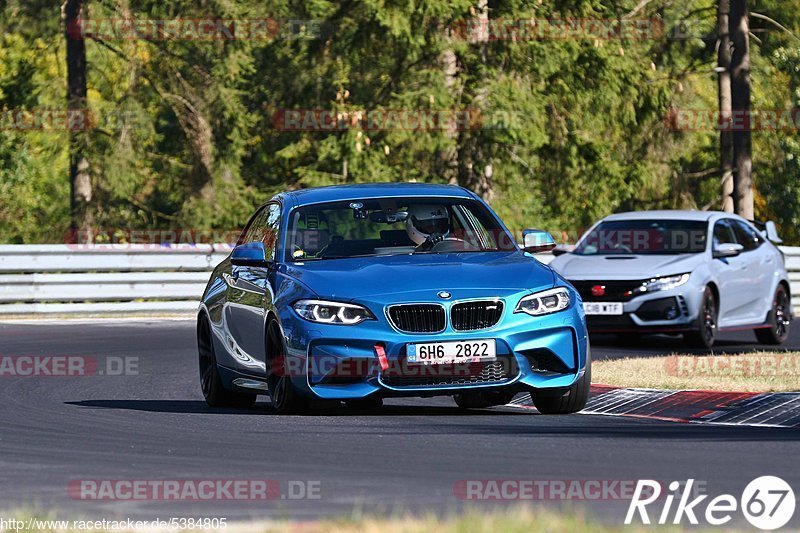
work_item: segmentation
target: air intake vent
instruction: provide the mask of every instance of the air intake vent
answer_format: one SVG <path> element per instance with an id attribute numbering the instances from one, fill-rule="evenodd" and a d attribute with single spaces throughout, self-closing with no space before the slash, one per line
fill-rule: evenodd
<path id="1" fill-rule="evenodd" d="M 520 373 L 514 356 L 504 355 L 499 355 L 496 361 L 474 363 L 445 365 L 420 365 L 408 363 L 402 358 L 396 366 L 391 367 L 381 375 L 381 381 L 388 386 L 398 388 L 417 388 L 451 386 L 468 386 L 484 384 L 502 384 L 512 380 Z"/>
<path id="2" fill-rule="evenodd" d="M 398 305 L 389 307 L 388 312 L 389 318 L 395 327 L 403 332 L 414 333 L 437 333 L 443 331 L 446 323 L 444 306 L 433 304 L 409 304 L 407 305 Z"/>
<path id="3" fill-rule="evenodd" d="M 503 309 L 503 302 L 499 300 L 487 300 L 485 301 L 473 301 L 458 303 L 453 306 L 451 310 L 451 320 L 453 328 L 458 331 L 470 331 L 490 328 L 497 324 L 501 317 Z"/>

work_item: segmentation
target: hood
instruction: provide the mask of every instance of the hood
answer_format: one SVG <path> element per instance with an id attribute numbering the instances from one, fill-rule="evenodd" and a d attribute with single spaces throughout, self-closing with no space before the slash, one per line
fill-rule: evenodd
<path id="1" fill-rule="evenodd" d="M 312 261 L 286 265 L 286 274 L 302 282 L 321 297 L 346 301 L 358 299 L 381 297 L 388 301 L 435 301 L 438 291 L 449 291 L 454 299 L 492 295 L 501 296 L 521 291 L 547 289 L 553 286 L 555 277 L 552 271 L 533 258 L 518 252 L 491 252 L 482 253 L 394 255 Z"/>
<path id="2" fill-rule="evenodd" d="M 637 280 L 681 274 L 695 270 L 697 266 L 705 260 L 704 254 L 656 255 L 637 255 L 585 256 L 573 254 L 565 254 L 555 258 L 549 265 L 568 280 Z"/>

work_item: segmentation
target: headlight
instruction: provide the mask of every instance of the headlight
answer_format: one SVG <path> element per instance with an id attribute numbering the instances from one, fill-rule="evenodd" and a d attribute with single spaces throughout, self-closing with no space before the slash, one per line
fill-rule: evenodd
<path id="1" fill-rule="evenodd" d="M 537 293 L 524 297 L 519 303 L 516 308 L 515 313 L 523 312 L 533 316 L 539 316 L 557 312 L 566 309 L 570 303 L 570 297 L 568 289 L 561 287 Z"/>
<path id="2" fill-rule="evenodd" d="M 640 286 L 626 293 L 626 296 L 633 296 L 646 293 L 668 290 L 684 285 L 689 281 L 690 273 L 678 275 L 658 278 L 654 278 L 645 282 Z"/>
<path id="3" fill-rule="evenodd" d="M 375 319 L 374 315 L 367 309 L 359 305 L 321 300 L 301 300 L 292 305 L 296 312 L 304 319 L 314 322 L 330 324 L 355 325 L 367 320 Z"/>

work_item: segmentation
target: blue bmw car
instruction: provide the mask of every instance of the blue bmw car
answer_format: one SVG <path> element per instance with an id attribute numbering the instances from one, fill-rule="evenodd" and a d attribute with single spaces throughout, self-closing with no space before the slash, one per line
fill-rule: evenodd
<path id="1" fill-rule="evenodd" d="M 472 192 L 457 186 L 405 183 L 337 186 L 293 191 L 276 195 L 252 216 L 230 256 L 215 268 L 201 300 L 197 326 L 201 389 L 209 406 L 251 406 L 259 394 L 268 394 L 277 413 L 298 413 L 315 406 L 342 402 L 355 409 L 378 409 L 385 398 L 451 396 L 461 408 L 480 408 L 506 404 L 518 393 L 528 392 L 539 412 L 550 414 L 574 413 L 584 408 L 589 393 L 591 364 L 584 311 L 579 294 L 563 278 L 531 255 L 556 246 L 547 232 L 525 230 L 521 247 L 487 204 Z"/>

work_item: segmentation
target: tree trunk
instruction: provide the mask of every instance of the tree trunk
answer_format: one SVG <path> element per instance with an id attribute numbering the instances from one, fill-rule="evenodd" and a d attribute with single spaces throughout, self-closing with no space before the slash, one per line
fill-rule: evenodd
<path id="1" fill-rule="evenodd" d="M 749 14 L 746 0 L 731 0 L 729 28 L 733 50 L 731 60 L 731 82 L 732 108 L 735 115 L 745 117 L 744 126 L 733 131 L 734 166 L 734 205 L 736 213 L 749 220 L 754 220 L 754 198 L 752 172 L 752 150 L 750 109 L 751 95 L 750 72 L 749 31 Z"/>
<path id="2" fill-rule="evenodd" d="M 440 151 L 437 158 L 437 171 L 449 184 L 458 184 L 458 156 L 457 131 L 447 130 L 443 133 L 452 141 L 452 145 Z M 445 85 L 449 93 L 453 96 L 452 101 L 458 101 L 457 94 L 460 90 L 458 81 L 459 73 L 458 59 L 453 48 L 447 47 L 441 53 L 439 59 L 444 77 Z"/>
<path id="3" fill-rule="evenodd" d="M 731 48 L 729 26 L 730 0 L 718 0 L 718 94 L 720 123 L 730 123 L 732 114 L 731 75 L 730 69 L 731 63 Z M 720 165 L 722 210 L 729 213 L 734 213 L 734 201 L 733 162 L 734 158 L 732 132 L 729 128 L 720 128 Z"/>
<path id="4" fill-rule="evenodd" d="M 483 147 L 482 133 L 480 129 L 474 130 L 468 128 L 460 131 L 458 137 L 458 183 L 474 192 L 487 201 L 491 201 L 493 197 L 493 165 L 487 157 Z M 484 65 L 487 61 L 487 46 L 489 31 L 488 27 L 490 6 L 487 0 L 478 0 L 477 5 L 473 11 L 473 16 L 480 30 L 470 35 L 470 42 L 479 46 L 480 60 Z M 473 95 L 470 108 L 475 109 L 484 109 L 486 100 L 486 92 L 484 87 L 479 86 Z"/>
<path id="5" fill-rule="evenodd" d="M 69 171 L 70 185 L 71 233 L 77 237 L 78 242 L 91 242 L 94 222 L 91 204 L 93 194 L 89 162 L 87 158 L 89 143 L 88 131 L 85 129 L 88 124 L 87 107 L 86 51 L 84 38 L 78 30 L 80 26 L 80 19 L 84 18 L 84 0 L 66 0 L 62 7 L 62 14 L 65 25 L 67 76 L 67 109 L 70 116 L 83 114 L 85 120 L 75 127 L 70 127 L 69 133 L 70 167 Z"/>

